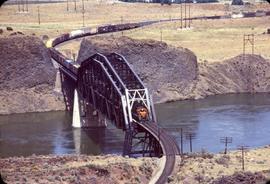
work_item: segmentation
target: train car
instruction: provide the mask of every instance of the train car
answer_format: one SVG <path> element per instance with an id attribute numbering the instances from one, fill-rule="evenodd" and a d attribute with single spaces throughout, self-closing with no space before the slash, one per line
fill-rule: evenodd
<path id="1" fill-rule="evenodd" d="M 214 15 L 216 16 L 206 16 L 206 19 L 220 19 L 221 17 L 222 16 L 218 16 Z"/>
<path id="2" fill-rule="evenodd" d="M 256 15 L 256 13 L 254 12 L 245 12 L 243 13 L 244 17 L 255 17 Z"/>
<path id="3" fill-rule="evenodd" d="M 98 27 L 97 31 L 98 29 L 98 33 L 107 33 L 116 31 L 116 26 L 114 25 L 107 25 L 103 26 Z"/>
<path id="4" fill-rule="evenodd" d="M 259 17 L 266 16 L 266 13 L 263 11 L 260 10 L 256 11 L 255 15 L 256 13 L 256 17 Z"/>
<path id="5" fill-rule="evenodd" d="M 124 24 L 108 25 L 98 27 L 97 30 L 98 33 L 106 33 L 120 31 L 132 29 L 139 27 L 140 27 L 140 23 L 126 23 Z"/>
<path id="6" fill-rule="evenodd" d="M 77 74 L 78 70 L 78 67 L 75 66 L 75 62 L 72 60 L 68 58 L 58 51 L 56 49 L 52 48 L 51 47 L 50 52 L 51 56 L 56 62 L 64 67 L 70 71 L 74 74 Z"/>
<path id="7" fill-rule="evenodd" d="M 71 31 L 70 34 L 69 34 L 71 39 L 75 37 L 81 36 L 84 35 L 85 31 L 84 33 L 84 30 L 73 30 L 75 31 Z"/>
<path id="8" fill-rule="evenodd" d="M 235 13 L 230 16 L 234 19 L 239 18 L 243 18 L 244 17 L 243 13 Z"/>
<path id="9" fill-rule="evenodd" d="M 69 33 L 64 33 L 66 34 L 63 34 L 56 38 L 54 40 L 52 43 L 52 47 L 53 47 L 63 42 L 68 40 L 70 36 L 69 37 Z"/>

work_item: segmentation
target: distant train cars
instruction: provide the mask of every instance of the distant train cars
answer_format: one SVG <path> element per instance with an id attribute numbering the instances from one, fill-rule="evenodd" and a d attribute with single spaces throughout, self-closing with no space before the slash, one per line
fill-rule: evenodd
<path id="1" fill-rule="evenodd" d="M 130 23 L 110 25 L 100 26 L 96 28 L 90 28 L 88 27 L 77 30 L 71 31 L 70 33 L 66 33 L 61 35 L 54 39 L 49 39 L 46 44 L 47 47 L 50 48 L 69 40 L 92 35 L 105 33 L 114 32 L 132 29 L 140 27 L 145 25 L 147 23 L 146 22 L 142 22 L 140 23 Z M 148 23 L 149 25 L 149 22 L 147 22 Z"/>
<path id="2" fill-rule="evenodd" d="M 120 31 L 132 29 L 140 27 L 142 25 L 139 23 L 125 23 L 127 24 L 123 24 L 107 25 L 98 27 L 97 30 L 98 33 L 106 33 Z"/>

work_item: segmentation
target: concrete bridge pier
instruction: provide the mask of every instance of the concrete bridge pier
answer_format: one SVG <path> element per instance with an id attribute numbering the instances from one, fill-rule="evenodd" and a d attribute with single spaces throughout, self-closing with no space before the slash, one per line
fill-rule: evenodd
<path id="1" fill-rule="evenodd" d="M 72 127 L 77 128 L 98 127 L 106 127 L 108 122 L 108 120 L 105 115 L 102 114 L 99 110 L 95 110 L 90 104 L 85 103 L 85 101 L 80 96 L 75 88 L 74 92 L 73 111 Z"/>

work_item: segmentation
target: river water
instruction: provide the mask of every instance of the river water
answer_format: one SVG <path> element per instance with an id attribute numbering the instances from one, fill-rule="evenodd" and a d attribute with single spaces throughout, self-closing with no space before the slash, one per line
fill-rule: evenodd
<path id="1" fill-rule="evenodd" d="M 174 135 L 180 146 L 180 129 L 182 128 L 183 132 L 184 152 L 190 151 L 190 142 L 187 136 L 193 134 L 192 147 L 193 151 L 200 151 L 203 149 L 212 152 L 221 152 L 224 148 L 224 144 L 220 143 L 220 138 L 225 136 L 232 137 L 232 143 L 227 147 L 234 149 L 243 144 L 251 147 L 258 147 L 270 144 L 270 94 L 256 94 L 254 95 L 246 94 L 222 95 L 209 97 L 205 99 L 196 101 L 191 100 L 160 104 L 156 105 L 156 111 L 159 124 L 173 135 Z M 121 154 L 123 147 L 124 133 L 110 125 L 106 128 L 90 129 L 73 129 L 71 126 L 71 118 L 69 114 L 65 112 L 47 112 L 45 113 L 31 113 L 0 116 L 0 157 L 17 156 L 25 156 L 35 154 L 67 154 L 72 153 L 95 154 L 105 154 L 112 153 Z"/>

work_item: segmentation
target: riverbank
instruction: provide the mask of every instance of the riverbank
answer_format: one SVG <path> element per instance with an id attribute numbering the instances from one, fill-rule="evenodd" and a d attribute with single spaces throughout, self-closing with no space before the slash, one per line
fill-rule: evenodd
<path id="1" fill-rule="evenodd" d="M 33 155 L 29 157 L 15 157 L 0 159 L 0 171 L 4 180 L 8 183 L 61 183 L 120 183 L 148 183 L 158 167 L 160 160 L 156 158 L 126 158 L 114 155 L 95 156 L 77 155 L 62 155 L 58 156 L 54 155 L 38 156 Z M 198 153 L 183 156 L 177 163 L 175 172 L 169 179 L 170 183 L 181 184 L 191 184 L 203 183 L 207 184 L 240 183 L 245 184 L 251 181 L 254 183 L 264 183 L 270 179 L 270 146 L 265 146 L 264 148 L 260 148 L 249 150 L 245 152 L 245 171 L 242 171 L 241 158 L 241 151 L 231 151 L 226 155 L 222 154 Z"/>

